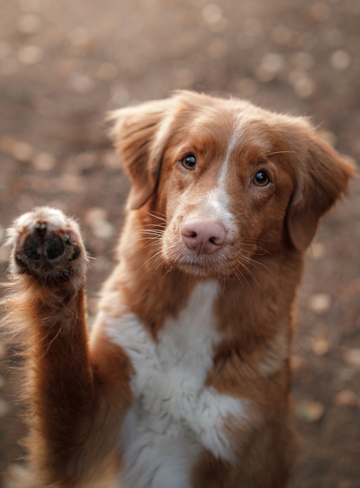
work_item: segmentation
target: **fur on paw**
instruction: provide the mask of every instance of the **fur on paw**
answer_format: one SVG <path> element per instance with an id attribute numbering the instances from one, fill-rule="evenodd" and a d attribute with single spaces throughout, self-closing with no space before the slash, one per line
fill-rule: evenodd
<path id="1" fill-rule="evenodd" d="M 19 217 L 8 231 L 7 245 L 14 246 L 10 266 L 14 274 L 25 274 L 47 278 L 79 278 L 85 275 L 86 263 L 87 259 L 78 224 L 71 218 L 67 217 L 59 210 L 48 207 L 39 207 Z"/>

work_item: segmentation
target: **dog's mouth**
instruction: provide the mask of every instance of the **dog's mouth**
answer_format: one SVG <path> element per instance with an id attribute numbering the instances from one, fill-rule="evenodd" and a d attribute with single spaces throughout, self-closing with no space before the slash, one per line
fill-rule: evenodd
<path id="1" fill-rule="evenodd" d="M 166 256 L 165 261 L 172 266 L 177 268 L 188 274 L 205 277 L 218 278 L 229 278 L 238 275 L 238 260 L 230 259 L 225 251 L 221 251 L 215 255 L 203 254 L 197 255 L 192 252 L 182 252 L 177 256 Z"/>
<path id="2" fill-rule="evenodd" d="M 210 278 L 229 278 L 235 275 L 230 272 L 230 271 L 222 269 L 214 269 L 210 267 L 197 264 L 178 264 L 179 268 L 186 273 L 194 276 L 198 276 Z"/>
<path id="3" fill-rule="evenodd" d="M 179 262 L 177 263 L 176 263 L 178 267 L 189 273 L 194 274 L 198 274 L 205 275 L 209 273 L 210 269 L 210 267 L 205 265 L 202 263 L 189 263 Z"/>

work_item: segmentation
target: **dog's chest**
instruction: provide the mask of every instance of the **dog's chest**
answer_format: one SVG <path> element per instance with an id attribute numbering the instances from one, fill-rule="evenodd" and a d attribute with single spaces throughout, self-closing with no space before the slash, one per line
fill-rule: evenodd
<path id="1" fill-rule="evenodd" d="M 217 332 L 217 320 L 213 312 L 214 301 L 218 293 L 218 286 L 214 283 L 207 283 L 196 287 L 185 308 L 176 319 L 168 319 L 155 344 L 135 315 L 129 314 L 121 318 L 115 330 L 115 324 L 110 325 L 109 333 L 113 341 L 122 346 L 130 358 L 135 372 L 131 382 L 135 401 L 127 417 L 121 443 L 124 451 L 122 481 L 124 487 L 143 488 L 169 488 L 186 488 L 190 486 L 190 474 L 191 468 L 198 454 L 204 447 L 212 451 L 215 455 L 227 458 L 229 454 L 229 444 L 222 430 L 222 420 L 228 415 L 242 409 L 238 400 L 218 394 L 210 388 L 205 387 L 206 377 L 213 363 L 213 346 L 219 339 Z"/>

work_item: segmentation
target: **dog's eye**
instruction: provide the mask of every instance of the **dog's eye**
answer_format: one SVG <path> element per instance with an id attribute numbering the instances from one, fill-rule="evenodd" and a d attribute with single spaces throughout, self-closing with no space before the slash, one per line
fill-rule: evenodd
<path id="1" fill-rule="evenodd" d="M 262 171 L 259 171 L 255 176 L 252 181 L 254 185 L 261 187 L 267 186 L 270 181 L 269 177 L 266 172 Z"/>
<path id="2" fill-rule="evenodd" d="M 190 154 L 189 154 L 182 159 L 182 165 L 188 170 L 194 170 L 196 165 L 196 159 L 194 155 Z"/>

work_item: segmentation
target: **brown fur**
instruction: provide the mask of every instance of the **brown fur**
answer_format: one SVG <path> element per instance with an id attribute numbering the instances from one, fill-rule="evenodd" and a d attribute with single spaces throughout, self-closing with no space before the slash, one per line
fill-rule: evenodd
<path id="1" fill-rule="evenodd" d="M 221 290 L 214 309 L 222 341 L 213 350 L 213 364 L 204 387 L 212 387 L 220 393 L 249 400 L 254 407 L 246 426 L 229 417 L 225 426 L 234 452 L 234 463 L 221 461 L 205 449 L 194 465 L 191 477 L 194 488 L 255 488 L 278 488 L 285 485 L 295 453 L 290 393 L 291 375 L 289 363 L 295 293 L 301 278 L 304 252 L 314 236 L 319 219 L 345 191 L 354 168 L 318 137 L 307 120 L 267 112 L 246 102 L 219 99 L 190 92 L 180 92 L 170 99 L 119 110 L 113 114 L 115 144 L 133 184 L 127 205 L 129 210 L 119 246 L 119 263 L 103 289 L 102 310 L 112 317 L 120 317 L 127 309 L 136 314 L 155 341 L 168 318 L 179 316 L 197 282 L 211 279 L 219 281 Z M 65 266 L 66 272 L 59 283 L 59 269 L 49 271 L 45 279 L 30 262 L 18 261 L 12 273 L 19 275 L 14 282 L 15 295 L 7 302 L 8 322 L 31 332 L 28 339 L 30 368 L 28 388 L 32 406 L 31 435 L 28 444 L 37 481 L 35 486 L 78 487 L 99 486 L 114 476 L 121 463 L 117 448 L 124 417 L 133 400 L 129 380 L 133 373 L 131 362 L 123 350 L 109 341 L 101 317 L 96 324 L 89 344 L 85 324 L 84 269 L 73 264 L 85 259 L 85 251 L 70 219 L 66 224 L 72 236 L 72 245 L 81 249 L 80 257 Z M 230 161 L 225 177 L 230 210 L 236 223 L 230 231 L 224 252 L 197 256 L 195 265 L 184 261 L 186 253 L 178 231 L 188 215 L 196 214 L 205 219 L 211 218 L 202 205 L 210 189 L 217 185 L 226 158 Z M 251 183 L 255 173 L 266 167 L 273 184 L 259 189 Z M 22 253 L 29 231 L 22 226 L 15 241 L 14 258 Z M 197 171 L 187 171 L 180 164 L 187 153 L 196 153 Z M 227 151 L 233 140 L 232 152 Z"/>

